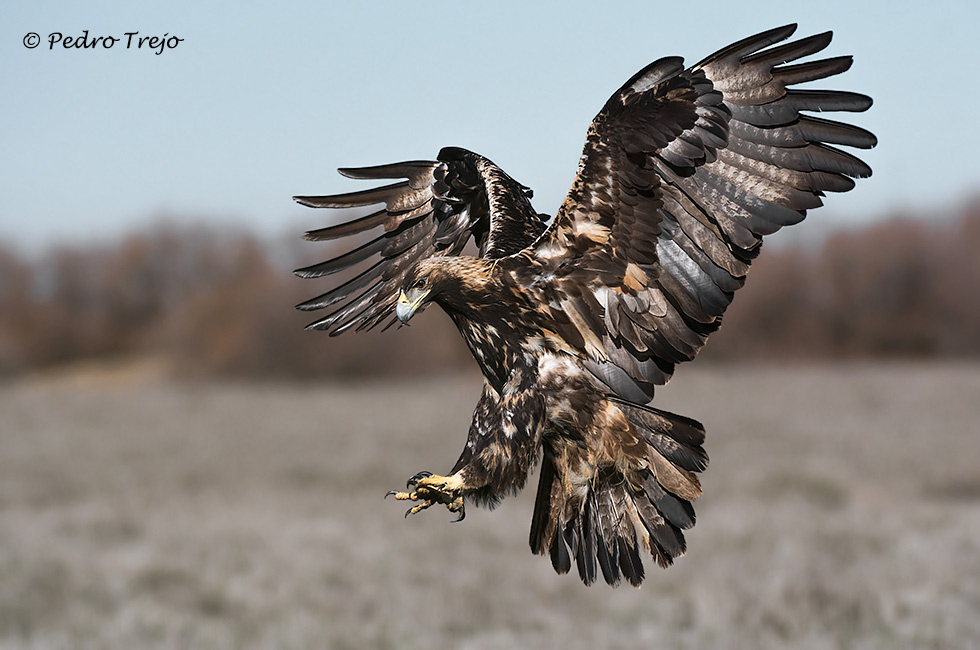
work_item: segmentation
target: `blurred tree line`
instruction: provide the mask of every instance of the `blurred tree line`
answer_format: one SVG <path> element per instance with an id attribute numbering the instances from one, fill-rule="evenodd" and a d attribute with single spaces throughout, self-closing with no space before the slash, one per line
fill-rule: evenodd
<path id="1" fill-rule="evenodd" d="M 316 315 L 294 311 L 292 305 L 326 290 L 330 280 L 311 281 L 294 278 L 289 269 L 328 257 L 325 246 L 303 242 L 273 245 L 248 234 L 230 234 L 219 228 L 158 225 L 111 245 L 82 247 L 62 246 L 32 258 L 0 245 L 0 377 L 89 360 L 125 360 L 148 357 L 164 358 L 169 369 L 177 375 L 255 378 L 291 378 L 434 372 L 472 367 L 466 350 L 448 318 L 433 308 L 416 320 L 420 326 L 384 333 L 352 333 L 336 338 L 301 329 Z M 980 356 L 980 205 L 974 205 L 953 219 L 894 219 L 829 237 L 821 246 L 766 250 L 754 266 L 748 284 L 737 296 L 721 330 L 710 339 L 704 355 L 724 359 Z"/>

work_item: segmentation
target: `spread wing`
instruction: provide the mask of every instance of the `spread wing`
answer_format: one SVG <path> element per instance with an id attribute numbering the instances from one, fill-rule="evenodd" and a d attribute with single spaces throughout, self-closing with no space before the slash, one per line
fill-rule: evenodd
<path id="1" fill-rule="evenodd" d="M 832 76 L 850 68 L 850 56 L 786 65 L 824 49 L 831 41 L 831 32 L 772 47 L 792 35 L 795 24 L 756 35 L 726 48 L 685 70 L 681 58 L 664 58 L 644 68 L 613 95 L 591 125 L 575 181 L 549 231 L 526 253 L 543 282 L 534 283 L 540 300 L 568 314 L 565 340 L 581 341 L 589 369 L 622 398 L 643 402 L 653 397 L 653 385 L 666 383 L 678 362 L 692 360 L 721 319 L 760 248 L 762 237 L 803 219 L 807 209 L 819 207 L 824 191 L 842 192 L 853 188 L 853 178 L 871 175 L 868 165 L 830 144 L 869 148 L 877 142 L 871 133 L 853 126 L 811 116 L 806 112 L 863 111 L 871 105 L 871 98 L 848 92 L 792 89 L 788 86 Z"/>
<path id="2" fill-rule="evenodd" d="M 421 258 L 459 255 L 470 239 L 475 240 L 483 256 L 494 258 L 509 255 L 528 246 L 546 229 L 541 217 L 534 212 L 529 201 L 530 192 L 487 159 L 460 148 L 444 148 L 436 161 L 413 161 L 373 167 L 339 170 L 342 175 L 358 179 L 405 179 L 395 183 L 362 191 L 330 196 L 298 196 L 293 199 L 308 207 L 345 208 L 380 205 L 380 209 L 358 218 L 307 233 L 304 238 L 315 241 L 340 240 L 351 242 L 361 234 L 375 235 L 362 244 L 347 243 L 342 253 L 326 261 L 295 271 L 300 277 L 313 278 L 345 272 L 351 276 L 329 291 L 297 306 L 300 310 L 332 309 L 329 314 L 308 326 L 337 335 L 352 328 L 369 329 L 387 321 L 386 327 L 394 322 L 393 307 L 406 274 Z"/>

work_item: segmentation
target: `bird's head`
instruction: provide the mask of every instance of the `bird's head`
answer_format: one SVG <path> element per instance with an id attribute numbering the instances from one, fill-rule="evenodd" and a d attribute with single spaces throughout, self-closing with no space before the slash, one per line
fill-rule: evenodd
<path id="1" fill-rule="evenodd" d="M 444 309 L 451 313 L 462 310 L 473 297 L 473 290 L 485 284 L 485 261 L 479 258 L 461 257 L 434 257 L 421 260 L 406 277 L 399 294 L 395 308 L 396 315 L 403 324 L 407 324 L 414 314 L 433 301 L 439 302 Z"/>
<path id="2" fill-rule="evenodd" d="M 432 272 L 431 268 L 423 269 L 420 263 L 407 277 L 401 289 L 395 308 L 397 317 L 402 323 L 407 325 L 412 316 L 429 302 L 433 296 Z"/>

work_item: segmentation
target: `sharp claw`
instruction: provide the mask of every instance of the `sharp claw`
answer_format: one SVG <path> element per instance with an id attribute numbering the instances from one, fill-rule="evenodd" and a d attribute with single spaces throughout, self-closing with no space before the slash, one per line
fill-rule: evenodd
<path id="1" fill-rule="evenodd" d="M 406 489 L 409 489 L 414 486 L 418 484 L 421 479 L 430 477 L 434 474 L 428 471 L 421 471 L 409 478 L 406 484 Z"/>
<path id="2" fill-rule="evenodd" d="M 450 511 L 459 513 L 458 518 L 452 521 L 452 523 L 457 523 L 461 521 L 465 518 L 465 502 L 462 496 L 459 496 L 450 503 L 447 504 Z"/>
<path id="3" fill-rule="evenodd" d="M 390 496 L 398 494 L 399 493 L 395 490 L 390 490 L 385 494 L 384 498 L 386 499 Z"/>

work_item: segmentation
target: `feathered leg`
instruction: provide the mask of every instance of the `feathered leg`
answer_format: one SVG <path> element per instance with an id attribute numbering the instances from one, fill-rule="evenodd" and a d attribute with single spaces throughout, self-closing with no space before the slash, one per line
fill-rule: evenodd
<path id="1" fill-rule="evenodd" d="M 511 385 L 517 388 L 501 395 L 487 384 L 475 410 L 464 449 L 449 475 L 441 476 L 422 471 L 409 479 L 406 492 L 391 491 L 387 494 L 399 500 L 409 500 L 417 502 L 405 515 L 415 514 L 438 503 L 446 505 L 451 512 L 459 513 L 457 522 L 465 517 L 465 500 L 470 499 L 480 504 L 495 505 L 504 495 L 521 490 L 538 452 L 545 411 L 544 399 L 530 381 L 522 381 L 520 371 L 515 371 Z"/>

